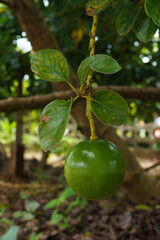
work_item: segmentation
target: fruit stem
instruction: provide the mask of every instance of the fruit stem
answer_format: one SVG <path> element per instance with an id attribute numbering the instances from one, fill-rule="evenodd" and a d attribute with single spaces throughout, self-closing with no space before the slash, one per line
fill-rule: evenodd
<path id="1" fill-rule="evenodd" d="M 87 101 L 86 115 L 89 121 L 90 125 L 91 133 L 90 140 L 97 140 L 98 138 L 95 132 L 95 126 L 92 114 L 91 105 L 90 107 L 91 99 L 91 93 L 90 93 L 86 96 L 88 96 Z"/>
<path id="2" fill-rule="evenodd" d="M 95 132 L 95 126 L 92 114 L 91 103 L 91 91 L 89 91 L 89 93 L 85 96 L 87 96 L 87 100 L 86 115 L 89 121 L 90 125 L 91 133 L 90 140 L 97 140 L 98 138 Z M 95 38 L 97 29 L 98 21 L 98 15 L 94 15 L 93 18 L 93 22 L 91 31 L 89 37 L 90 35 L 90 39 L 89 46 L 90 56 L 93 56 L 95 52 Z M 90 75 L 89 73 L 86 83 L 89 88 L 92 79 L 93 73 L 92 73 Z"/>

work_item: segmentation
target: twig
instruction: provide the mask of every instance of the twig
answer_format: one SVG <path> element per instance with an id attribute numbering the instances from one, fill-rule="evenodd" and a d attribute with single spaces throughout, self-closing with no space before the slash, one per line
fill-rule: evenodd
<path id="1" fill-rule="evenodd" d="M 13 112 L 21 110 L 28 110 L 42 108 L 50 102 L 56 99 L 62 99 L 66 100 L 72 97 L 76 97 L 75 91 L 71 90 L 66 90 L 68 91 L 63 91 L 57 92 L 50 94 L 33 96 L 29 97 L 17 98 L 9 98 L 5 100 L 0 100 L 0 112 Z M 149 100 L 160 101 L 160 89 L 156 88 L 141 88 L 125 86 L 101 86 L 96 88 L 92 89 L 92 92 L 103 89 L 109 89 L 118 93 L 123 97 L 126 99 L 134 99 Z"/>
<path id="2" fill-rule="evenodd" d="M 145 171 L 149 171 L 149 170 L 154 168 L 160 165 L 160 161 L 159 163 L 157 163 L 153 165 L 152 166 L 145 169 Z"/>

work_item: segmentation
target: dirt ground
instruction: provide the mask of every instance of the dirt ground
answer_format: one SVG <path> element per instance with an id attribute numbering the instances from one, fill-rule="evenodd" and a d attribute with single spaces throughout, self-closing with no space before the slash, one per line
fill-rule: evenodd
<path id="1" fill-rule="evenodd" d="M 23 180 L 17 179 L 12 179 L 12 181 L 4 181 L 4 179 L 0 181 L 0 208 L 1 212 L 0 219 L 0 236 L 10 228 L 8 227 L 15 225 L 20 226 L 18 240 L 160 240 L 160 199 L 158 200 L 152 199 L 150 203 L 142 204 L 132 204 L 121 189 L 113 196 L 111 198 L 99 201 L 84 201 L 75 195 L 66 198 L 64 202 L 57 207 L 46 209 L 43 207 L 52 199 L 56 199 L 57 203 L 59 201 L 59 197 L 63 190 L 67 187 L 66 182 L 63 176 L 63 167 L 53 167 L 46 165 L 42 167 L 37 160 L 32 161 L 27 161 L 25 168 L 26 176 Z M 30 201 L 35 201 L 39 203 L 39 206 L 34 213 L 32 212 L 30 217 L 19 217 L 15 214 L 20 211 L 22 212 L 26 211 L 26 203 Z M 52 222 L 51 221 L 51 215 L 56 209 L 63 218 L 57 224 Z M 143 158 L 141 163 L 146 169 L 150 164 L 146 162 Z M 78 198 L 79 204 L 74 206 L 72 203 L 77 201 Z M 66 211 L 70 206 L 70 211 L 66 212 Z"/>

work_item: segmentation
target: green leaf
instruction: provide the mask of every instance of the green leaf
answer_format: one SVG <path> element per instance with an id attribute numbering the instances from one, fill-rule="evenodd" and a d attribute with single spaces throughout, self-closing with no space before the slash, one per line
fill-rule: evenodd
<path id="1" fill-rule="evenodd" d="M 136 19 L 138 15 L 140 7 L 140 5 L 136 3 L 129 1 L 128 2 L 128 3 L 124 5 L 124 6 L 120 12 L 117 17 L 116 23 L 116 27 L 118 32 L 118 34 L 122 36 L 126 34 L 131 30 Z"/>
<path id="2" fill-rule="evenodd" d="M 127 117 L 128 111 L 128 107 L 125 101 L 120 95 L 115 92 L 108 90 L 100 90 L 96 92 L 93 95 L 91 103 L 91 107 L 94 113 L 99 120 L 108 125 L 112 125 L 116 126 L 120 125 L 124 123 Z"/>
<path id="3" fill-rule="evenodd" d="M 158 0 L 146 0 L 145 3 L 145 10 L 148 16 L 152 18 L 153 22 L 158 26 L 160 27 L 160 1 Z"/>
<path id="4" fill-rule="evenodd" d="M 43 236 L 43 233 L 41 232 L 37 234 L 35 232 L 31 233 L 31 235 L 29 236 L 29 240 L 39 240 L 40 237 Z"/>
<path id="5" fill-rule="evenodd" d="M 68 188 L 65 188 L 63 192 L 60 194 L 58 199 L 60 203 L 61 204 L 65 203 L 67 198 L 75 195 L 75 193 L 70 187 L 66 187 Z"/>
<path id="6" fill-rule="evenodd" d="M 113 1 L 114 0 L 91 0 L 87 3 L 86 10 L 86 11 L 89 16 L 91 16 L 95 15 L 99 13 L 109 6 Z"/>
<path id="7" fill-rule="evenodd" d="M 155 33 L 157 29 L 157 27 L 154 23 L 151 18 L 147 16 L 144 10 L 145 9 L 141 9 L 140 13 L 135 23 L 135 31 L 137 38 L 141 41 L 146 43 L 151 40 Z"/>
<path id="8" fill-rule="evenodd" d="M 51 223 L 52 225 L 53 223 L 53 225 L 58 223 L 62 220 L 64 216 L 62 214 L 58 213 L 58 210 L 56 210 L 52 213 L 51 217 L 51 221 L 50 219 Z"/>
<path id="9" fill-rule="evenodd" d="M 65 58 L 59 51 L 51 49 L 47 49 L 32 53 L 31 58 L 31 67 L 33 72 L 40 78 L 47 81 L 51 81 L 58 82 L 68 80 L 69 76 L 69 71 L 66 59 Z"/>
<path id="10" fill-rule="evenodd" d="M 73 207 L 74 209 L 75 207 L 80 205 L 80 198 L 77 197 L 76 199 L 69 204 L 65 212 L 67 214 L 68 214 L 72 211 Z"/>
<path id="11" fill-rule="evenodd" d="M 13 227 L 9 228 L 9 229 L 1 238 L 0 236 L 0 240 L 18 240 L 18 234 L 19 226 L 11 226 Z"/>
<path id="12" fill-rule="evenodd" d="M 13 218 L 17 219 L 22 217 L 23 213 L 23 211 L 15 211 L 13 214 Z"/>
<path id="13" fill-rule="evenodd" d="M 28 201 L 25 205 L 25 209 L 29 212 L 34 212 L 38 209 L 40 205 L 39 202 L 35 201 L 31 200 L 33 201 Z"/>
<path id="14" fill-rule="evenodd" d="M 13 213 L 13 217 L 16 219 L 20 218 L 27 221 L 34 219 L 34 215 L 32 213 L 25 211 L 17 211 Z"/>
<path id="15" fill-rule="evenodd" d="M 77 73 L 81 83 L 82 85 L 86 79 L 87 79 L 88 75 L 92 73 L 93 71 L 105 74 L 112 74 L 117 72 L 121 69 L 119 65 L 116 60 L 115 60 L 111 57 L 107 55 L 99 54 L 92 56 L 87 58 L 82 61 L 78 69 Z"/>
<path id="16" fill-rule="evenodd" d="M 151 212 L 152 210 L 153 209 L 149 206 L 144 204 L 138 204 L 140 205 L 136 205 L 135 208 L 137 210 L 147 211 Z"/>
<path id="17" fill-rule="evenodd" d="M 25 211 L 23 211 L 22 218 L 24 220 L 29 221 L 35 218 L 35 217 L 32 213 Z"/>
<path id="18" fill-rule="evenodd" d="M 44 207 L 44 209 L 48 209 L 51 208 L 56 207 L 58 203 L 57 199 L 53 199 L 49 201 Z"/>
<path id="19" fill-rule="evenodd" d="M 67 101 L 63 100 L 56 100 L 48 104 L 44 109 L 41 116 L 40 122 L 38 128 L 38 132 L 40 143 L 45 152 L 53 149 L 56 144 L 61 140 L 63 136 L 68 122 L 71 109 L 72 101 L 73 103 L 72 99 Z"/>

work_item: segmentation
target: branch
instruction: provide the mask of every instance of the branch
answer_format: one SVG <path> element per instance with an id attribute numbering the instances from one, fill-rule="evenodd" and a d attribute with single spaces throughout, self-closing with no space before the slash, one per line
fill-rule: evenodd
<path id="1" fill-rule="evenodd" d="M 143 170 L 148 171 L 160 165 L 160 161 L 159 163 L 157 163 L 153 165 L 152 166 L 145 169 Z"/>
<path id="2" fill-rule="evenodd" d="M 62 99 L 66 100 L 77 95 L 75 93 L 73 90 L 67 90 L 65 91 L 55 92 L 55 93 L 44 95 L 39 95 L 31 97 L 10 98 L 6 100 L 0 100 L 0 112 L 12 112 L 22 110 L 29 110 L 33 109 L 42 108 L 48 104 L 50 102 L 57 99 Z M 154 88 L 140 88 L 125 86 L 124 87 L 118 86 L 102 86 L 95 88 L 91 91 L 94 92 L 101 89 L 109 89 L 114 91 L 118 93 L 123 97 L 127 99 L 135 99 L 148 100 L 159 101 L 160 99 L 160 89 Z"/>

